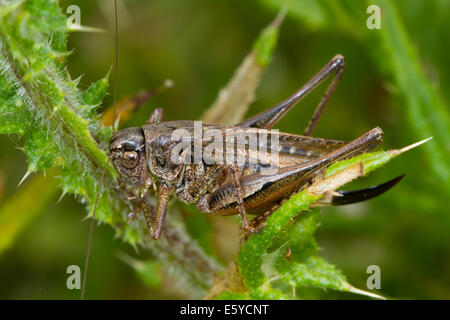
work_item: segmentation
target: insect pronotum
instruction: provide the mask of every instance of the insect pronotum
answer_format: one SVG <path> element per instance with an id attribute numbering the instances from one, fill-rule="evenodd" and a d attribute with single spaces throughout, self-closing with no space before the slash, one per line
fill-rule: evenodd
<path id="1" fill-rule="evenodd" d="M 123 129 L 115 133 L 110 141 L 110 158 L 120 177 L 136 199 L 142 199 L 147 192 L 154 192 L 157 199 L 157 208 L 150 207 L 151 215 L 145 215 L 151 239 L 160 239 L 169 199 L 172 195 L 184 202 L 193 204 L 203 212 L 214 215 L 240 215 L 243 229 L 249 232 L 256 232 L 264 226 L 264 219 L 248 220 L 248 213 L 267 217 L 285 200 L 306 187 L 332 163 L 371 150 L 381 142 L 383 132 L 378 126 L 350 142 L 312 137 L 313 132 L 345 69 L 345 61 L 343 55 L 336 55 L 305 84 L 292 95 L 277 105 L 234 126 L 203 124 L 199 127 L 197 122 L 187 120 L 163 121 L 163 109 L 155 109 L 144 126 Z M 315 110 L 302 136 L 270 129 L 311 91 L 331 75 L 333 77 Z M 385 192 L 402 179 L 402 175 L 383 184 L 362 190 L 350 191 L 339 191 L 339 196 L 331 197 L 327 204 L 332 205 L 348 204 L 366 200 Z M 116 58 L 114 96 L 115 101 L 117 86 L 117 7 L 115 7 L 116 29 Z M 195 151 L 200 151 L 201 157 L 196 159 Z M 85 277 L 81 296 L 84 296 Z M 240 154 L 242 162 L 235 156 Z M 88 252 L 85 270 L 87 270 Z"/>

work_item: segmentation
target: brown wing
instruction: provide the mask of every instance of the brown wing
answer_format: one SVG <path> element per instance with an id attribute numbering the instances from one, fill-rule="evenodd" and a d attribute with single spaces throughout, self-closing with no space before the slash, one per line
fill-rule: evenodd
<path id="1" fill-rule="evenodd" d="M 241 189 L 243 193 L 243 198 L 246 209 L 252 213 L 261 213 L 281 199 L 286 199 L 293 193 L 299 191 L 308 184 L 308 180 L 314 177 L 322 169 L 339 160 L 359 154 L 372 149 L 381 142 L 382 132 L 380 128 L 375 128 L 360 137 L 336 150 L 313 160 L 303 163 L 280 168 L 272 174 L 268 175 L 263 175 L 256 173 L 245 175 L 240 178 Z M 223 184 L 212 193 L 208 200 L 209 204 L 210 212 L 220 215 L 236 214 L 238 210 L 233 182 L 228 182 Z"/>

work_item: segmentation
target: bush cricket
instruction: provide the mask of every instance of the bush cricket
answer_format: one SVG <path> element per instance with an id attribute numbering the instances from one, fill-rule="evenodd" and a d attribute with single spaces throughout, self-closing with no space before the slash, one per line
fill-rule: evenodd
<path id="1" fill-rule="evenodd" d="M 156 109 L 143 127 L 126 128 L 115 133 L 110 142 L 110 155 L 114 166 L 125 184 L 129 186 L 135 197 L 142 198 L 149 190 L 154 191 L 157 197 L 157 207 L 152 208 L 154 219 L 146 215 L 150 236 L 154 239 L 159 239 L 166 214 L 169 199 L 171 195 L 184 202 L 194 204 L 200 211 L 214 215 L 227 215 L 240 214 L 244 231 L 257 232 L 264 224 L 255 225 L 248 220 L 247 213 L 266 216 L 273 212 L 282 202 L 303 189 L 328 166 L 337 161 L 371 150 L 381 142 L 382 132 L 381 128 L 374 128 L 355 140 L 348 142 L 311 137 L 312 133 L 344 70 L 345 64 L 343 56 L 337 55 L 328 63 L 309 81 L 291 96 L 279 104 L 234 126 L 203 124 L 196 138 L 194 121 L 162 121 L 163 109 Z M 334 76 L 318 105 L 303 135 L 298 135 L 278 132 L 271 129 L 290 109 L 313 89 L 332 74 Z M 334 205 L 353 203 L 369 199 L 389 189 L 402 178 L 398 177 L 384 184 L 367 189 L 350 192 L 343 192 L 332 198 L 329 204 Z M 211 147 L 211 142 L 218 140 L 213 153 L 219 161 L 214 161 L 204 156 L 194 161 L 192 159 L 195 147 L 199 147 L 202 155 Z M 270 137 L 271 141 L 262 146 L 260 137 Z M 245 159 L 238 164 L 235 154 L 241 154 Z M 275 164 L 270 161 L 275 153 L 277 160 Z M 185 145 L 183 150 L 179 146 L 183 141 Z M 256 139 L 246 138 L 254 134 Z M 263 169 L 268 169 L 269 173 L 262 173 Z M 174 132 L 184 132 L 175 136 Z"/>
<path id="2" fill-rule="evenodd" d="M 142 211 L 148 226 L 150 237 L 155 240 L 160 238 L 170 195 L 184 202 L 194 204 L 200 211 L 213 215 L 240 215 L 244 231 L 257 232 L 263 227 L 265 218 L 291 196 L 309 186 L 313 180 L 321 176 L 327 167 L 337 161 L 372 150 L 381 142 L 383 131 L 377 127 L 350 142 L 312 137 L 313 132 L 345 69 L 345 61 L 343 55 L 336 55 L 315 75 L 291 96 L 273 107 L 233 126 L 203 124 L 200 129 L 200 135 L 196 135 L 196 122 L 183 120 L 177 121 L 163 121 L 163 109 L 155 109 L 144 126 L 124 129 L 114 133 L 110 141 L 109 157 L 98 188 L 101 189 L 107 166 L 111 160 L 130 193 L 130 197 L 146 208 Z M 271 130 L 298 102 L 331 75 L 332 79 L 316 108 L 302 136 Z M 341 205 L 364 201 L 384 193 L 400 181 L 403 176 L 399 176 L 385 183 L 365 189 L 350 191 L 337 191 L 320 205 Z M 118 60 L 117 0 L 115 0 L 115 57 L 113 121 L 115 118 Z M 85 265 L 81 297 L 84 298 L 87 272 L 99 189 L 94 207 Z M 213 148 L 213 157 L 195 159 L 195 149 L 199 149 L 202 156 L 217 136 L 222 143 Z M 147 192 L 153 192 L 157 199 L 156 208 L 143 199 Z M 256 219 L 250 222 L 246 214 L 257 214 Z M 261 145 L 259 137 L 270 137 L 265 144 Z M 240 155 L 243 161 L 236 161 L 236 154 Z M 173 135 L 181 130 L 185 135 Z M 214 161 L 219 153 L 221 161 Z M 272 155 L 277 155 L 274 163 Z M 182 150 L 176 147 L 183 144 Z M 248 137 L 256 136 L 255 140 Z M 129 217 L 134 217 L 135 211 Z"/>

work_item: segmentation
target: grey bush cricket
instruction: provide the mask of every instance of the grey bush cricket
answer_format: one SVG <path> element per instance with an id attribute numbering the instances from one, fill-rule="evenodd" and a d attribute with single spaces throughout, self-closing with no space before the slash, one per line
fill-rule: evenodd
<path id="1" fill-rule="evenodd" d="M 316 74 L 304 85 L 287 99 L 263 112 L 233 126 L 203 124 L 200 137 L 195 137 L 195 121 L 163 121 L 163 109 L 155 109 L 144 126 L 124 129 L 114 133 L 110 141 L 110 158 L 122 181 L 128 186 L 133 198 L 149 207 L 150 214 L 144 214 L 149 230 L 150 237 L 154 239 L 160 238 L 170 196 L 174 195 L 178 199 L 184 202 L 194 204 L 200 211 L 214 215 L 227 215 L 240 214 L 243 230 L 250 232 L 256 232 L 264 226 L 264 219 L 292 195 L 304 189 L 323 173 L 327 167 L 337 161 L 357 155 L 371 150 L 381 142 L 383 134 L 381 128 L 374 128 L 351 142 L 312 137 L 313 132 L 345 69 L 345 61 L 343 55 L 336 55 Z M 329 77 L 332 79 L 316 108 L 302 136 L 271 130 L 294 106 L 316 87 Z M 338 191 L 321 205 L 341 205 L 364 201 L 381 194 L 393 187 L 404 176 L 400 176 L 385 183 L 362 190 L 348 191 Z M 207 162 L 204 157 L 197 162 L 192 160 L 193 150 L 198 145 L 203 155 L 214 137 L 221 137 L 224 142 L 231 136 L 232 143 L 231 148 L 217 148 L 224 157 L 221 162 Z M 278 143 L 267 143 L 263 146 L 264 152 L 260 150 L 259 140 L 238 139 L 251 133 L 270 138 Z M 157 204 L 155 208 L 141 200 L 147 192 L 153 192 L 157 199 Z M 226 156 L 232 151 L 243 154 L 246 161 L 237 164 L 234 158 L 228 161 Z M 117 81 L 117 8 L 115 8 L 116 20 L 116 60 L 114 94 L 114 106 L 116 101 Z M 188 147 L 174 153 L 175 148 L 182 142 L 187 142 Z M 187 133 L 188 139 L 173 134 L 180 129 Z M 261 217 L 249 222 L 247 214 L 255 214 Z M 86 260 L 86 271 L 92 234 L 91 232 Z M 271 156 L 277 153 L 277 163 L 271 162 Z M 85 280 L 84 277 L 82 298 L 84 294 Z M 208 131 L 216 134 L 207 134 Z"/>
<path id="2" fill-rule="evenodd" d="M 382 130 L 376 127 L 353 141 L 349 142 L 311 137 L 312 133 L 344 70 L 345 64 L 343 56 L 337 55 L 328 63 L 309 81 L 291 96 L 279 104 L 234 126 L 203 124 L 201 136 L 195 138 L 194 121 L 170 121 L 166 122 L 162 120 L 162 109 L 156 109 L 144 126 L 124 129 L 115 133 L 110 142 L 110 152 L 113 163 L 121 178 L 130 188 L 135 197 L 143 197 L 149 190 L 154 191 L 157 197 L 157 207 L 153 209 L 155 217 L 153 222 L 147 215 L 150 236 L 154 239 L 159 239 L 167 210 L 168 198 L 172 195 L 184 202 L 193 204 L 203 212 L 215 215 L 225 215 L 240 214 L 244 231 L 257 232 L 263 226 L 253 224 L 248 220 L 247 213 L 266 216 L 273 212 L 284 200 L 308 186 L 315 177 L 322 173 L 324 168 L 337 161 L 371 150 L 381 142 Z M 270 130 L 293 106 L 324 80 L 335 73 L 332 81 L 318 105 L 303 135 L 288 134 Z M 204 153 L 212 137 L 207 131 L 215 132 L 215 137 L 223 135 L 219 141 L 226 141 L 231 135 L 231 148 L 218 147 L 224 154 L 223 161 L 210 163 L 205 158 L 193 163 L 191 157 L 195 144 L 200 145 Z M 400 176 L 384 184 L 368 189 L 350 192 L 342 192 L 328 203 L 332 205 L 346 204 L 366 200 L 387 190 L 399 181 Z M 186 137 L 174 137 L 173 132 L 181 129 L 187 133 L 189 146 L 184 154 L 176 154 L 179 158 L 173 157 L 173 148 Z M 274 138 L 278 141 L 277 145 L 269 143 L 263 147 L 264 153 L 257 148 L 260 144 L 240 138 L 250 134 Z M 227 160 L 228 151 L 244 154 L 248 161 L 237 163 L 236 159 Z M 270 156 L 278 152 L 278 163 L 270 163 Z M 261 170 L 269 166 L 274 174 L 263 174 Z"/>

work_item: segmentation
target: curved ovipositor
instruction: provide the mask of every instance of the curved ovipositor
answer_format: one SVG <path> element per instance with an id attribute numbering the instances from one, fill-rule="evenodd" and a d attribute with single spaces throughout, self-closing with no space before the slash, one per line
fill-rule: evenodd
<path id="1" fill-rule="evenodd" d="M 398 183 L 404 176 L 404 174 L 395 178 L 384 183 L 367 188 L 358 190 L 344 191 L 345 190 L 339 191 L 335 191 L 341 195 L 338 196 L 333 196 L 330 204 L 334 206 L 341 205 L 345 205 L 365 201 L 380 195 L 384 193 L 390 189 Z"/>

